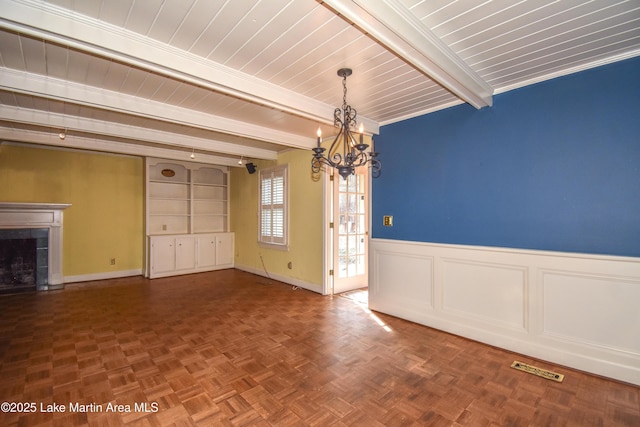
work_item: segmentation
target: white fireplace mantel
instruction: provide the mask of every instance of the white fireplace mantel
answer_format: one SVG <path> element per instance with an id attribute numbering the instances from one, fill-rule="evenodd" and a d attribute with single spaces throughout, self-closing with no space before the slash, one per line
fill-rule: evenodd
<path id="1" fill-rule="evenodd" d="M 63 210 L 71 206 L 71 204 L 37 203 L 22 203 L 0 202 L 0 229 L 27 228 L 49 228 L 49 247 L 48 254 L 49 258 L 48 269 L 48 289 L 58 289 L 63 287 L 62 258 L 63 238 Z"/>

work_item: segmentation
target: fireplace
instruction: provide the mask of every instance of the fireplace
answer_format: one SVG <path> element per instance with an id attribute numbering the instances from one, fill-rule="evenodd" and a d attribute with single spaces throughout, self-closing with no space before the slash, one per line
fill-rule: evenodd
<path id="1" fill-rule="evenodd" d="M 0 202 L 0 293 L 6 293 L 30 290 L 42 290 L 59 289 L 63 288 L 62 261 L 62 250 L 63 210 L 71 205 L 68 204 L 22 203 L 6 203 Z"/>
<path id="2" fill-rule="evenodd" d="M 45 228 L 34 228 L 30 229 L 0 229 L 0 293 L 12 293 L 25 291 L 36 290 L 38 286 L 42 288 L 48 285 L 48 242 L 49 230 Z"/>

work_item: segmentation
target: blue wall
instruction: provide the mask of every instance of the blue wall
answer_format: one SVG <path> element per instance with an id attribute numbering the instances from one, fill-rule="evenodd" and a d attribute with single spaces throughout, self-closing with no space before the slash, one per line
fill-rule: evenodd
<path id="1" fill-rule="evenodd" d="M 383 127 L 375 142 L 383 167 L 381 176 L 372 182 L 372 234 L 374 238 L 633 256 L 640 257 L 640 58 L 635 58 L 544 82 L 495 96 L 493 106 L 479 110 L 465 104 Z M 383 227 L 382 215 L 394 215 L 394 227 Z"/>

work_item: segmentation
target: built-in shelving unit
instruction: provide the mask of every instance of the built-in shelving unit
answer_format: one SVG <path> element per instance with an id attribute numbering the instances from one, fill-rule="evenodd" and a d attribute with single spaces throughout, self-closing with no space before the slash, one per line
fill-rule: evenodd
<path id="1" fill-rule="evenodd" d="M 184 165 L 174 162 L 148 159 L 147 202 L 147 209 L 148 216 L 147 235 L 180 234 L 187 234 L 213 232 L 227 232 L 229 228 L 228 205 L 228 167 L 193 164 Z"/>
<path id="2" fill-rule="evenodd" d="M 147 273 L 147 277 L 158 277 L 153 271 L 163 271 L 162 275 L 170 275 L 172 270 L 179 274 L 233 266 L 233 233 L 229 233 L 229 167 L 147 158 L 146 163 L 146 197 Z M 171 239 L 188 239 L 194 243 L 193 253 L 199 255 L 192 260 L 187 258 L 183 249 L 178 256 L 178 265 L 194 267 L 170 269 L 167 265 L 153 265 L 154 261 L 163 263 L 176 261 L 169 261 L 171 251 L 178 251 L 183 247 L 178 240 L 169 245 Z M 225 263 L 197 262 L 206 258 L 208 249 L 217 250 L 215 258 Z M 167 243 L 162 257 L 154 256 L 153 244 Z M 208 245 L 209 249 L 203 246 L 205 241 L 219 243 Z M 206 238 L 199 239 L 194 236 L 207 234 Z M 170 238 L 161 240 L 158 236 L 166 236 Z M 228 255 L 221 252 L 231 250 Z"/>

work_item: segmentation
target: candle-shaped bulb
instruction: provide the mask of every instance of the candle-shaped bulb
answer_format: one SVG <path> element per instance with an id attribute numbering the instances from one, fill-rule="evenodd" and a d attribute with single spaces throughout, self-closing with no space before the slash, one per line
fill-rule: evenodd
<path id="1" fill-rule="evenodd" d="M 359 141 L 361 145 L 363 142 L 363 136 L 364 128 L 362 122 L 359 127 L 359 134 L 360 132 Z"/>
<path id="2" fill-rule="evenodd" d="M 317 133 L 317 147 L 320 148 L 321 142 L 321 130 L 322 129 L 318 128 Z"/>

